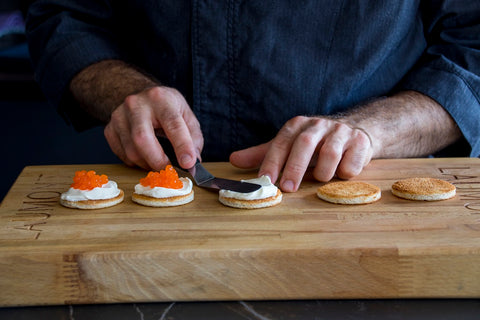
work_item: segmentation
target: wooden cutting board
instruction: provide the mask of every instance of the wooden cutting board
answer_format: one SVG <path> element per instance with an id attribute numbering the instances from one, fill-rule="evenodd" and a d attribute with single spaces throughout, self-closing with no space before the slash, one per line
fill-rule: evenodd
<path id="1" fill-rule="evenodd" d="M 133 203 L 130 198 L 135 184 L 146 172 L 121 165 L 33 166 L 25 168 L 0 206 L 0 306 L 25 305 L 196 300 L 358 298 L 417 298 L 480 297 L 480 160 L 475 158 L 375 160 L 356 179 L 378 185 L 382 190 L 382 199 L 373 204 L 345 206 L 326 203 L 316 197 L 315 191 L 321 184 L 307 175 L 298 192 L 285 194 L 282 203 L 276 207 L 254 210 L 232 209 L 219 204 L 217 192 L 196 188 L 194 203 L 174 208 L 147 208 Z M 64 208 L 58 204 L 59 195 L 67 189 L 76 170 L 91 170 L 107 175 L 125 190 L 126 197 L 123 203 L 111 208 L 89 211 Z M 390 187 L 397 179 L 424 176 L 444 179 L 457 185 L 457 197 L 438 202 L 417 202 L 399 199 L 391 194 Z M 256 172 L 236 169 L 227 163 L 207 163 L 206 167 L 217 176 L 236 179 L 254 178 Z"/>

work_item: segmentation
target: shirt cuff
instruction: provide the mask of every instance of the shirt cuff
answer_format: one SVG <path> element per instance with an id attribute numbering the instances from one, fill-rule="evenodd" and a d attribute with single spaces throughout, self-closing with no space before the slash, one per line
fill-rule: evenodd
<path id="1" fill-rule="evenodd" d="M 480 88 L 480 77 L 467 71 L 450 66 L 446 68 L 433 64 L 416 70 L 408 75 L 401 85 L 401 89 L 406 90 L 414 90 L 426 95 L 438 102 L 451 115 L 471 147 L 470 154 L 471 157 L 478 157 L 480 154 L 480 121 L 480 95 L 474 88 Z"/>

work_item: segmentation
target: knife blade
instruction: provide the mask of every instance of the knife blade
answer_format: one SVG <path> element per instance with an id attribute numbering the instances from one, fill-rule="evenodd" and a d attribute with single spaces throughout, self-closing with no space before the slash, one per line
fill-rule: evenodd
<path id="1" fill-rule="evenodd" d="M 195 164 L 192 168 L 188 169 L 187 170 L 192 177 L 195 182 L 197 186 L 205 188 L 214 189 L 221 189 L 233 191 L 243 193 L 247 193 L 255 191 L 261 188 L 261 185 L 252 183 L 222 178 L 216 177 L 206 170 L 206 169 L 198 159 Z"/>
<path id="2" fill-rule="evenodd" d="M 221 178 L 214 176 L 204 168 L 199 159 L 197 159 L 194 166 L 186 171 L 181 167 L 177 161 L 173 147 L 171 143 L 167 138 L 157 135 L 160 144 L 164 150 L 164 151 L 169 157 L 171 164 L 180 172 L 182 172 L 186 175 L 190 175 L 197 186 L 212 189 L 223 189 L 243 193 L 247 193 L 255 191 L 261 188 L 261 185 L 257 184 Z"/>

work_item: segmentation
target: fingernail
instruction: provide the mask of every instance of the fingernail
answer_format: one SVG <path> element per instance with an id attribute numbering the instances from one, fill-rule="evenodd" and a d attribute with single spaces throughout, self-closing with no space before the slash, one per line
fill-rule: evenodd
<path id="1" fill-rule="evenodd" d="M 294 182 L 290 180 L 287 180 L 282 183 L 282 189 L 287 192 L 293 192 L 295 187 L 295 186 Z"/>

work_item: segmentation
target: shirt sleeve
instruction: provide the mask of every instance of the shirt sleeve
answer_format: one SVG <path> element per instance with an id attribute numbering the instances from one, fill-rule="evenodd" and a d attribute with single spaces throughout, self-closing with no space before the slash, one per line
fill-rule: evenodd
<path id="1" fill-rule="evenodd" d="M 470 146 L 470 156 L 477 158 L 480 154 L 480 19 L 480 1 L 462 0 L 433 1 L 422 2 L 422 8 L 424 23 L 424 30 L 427 41 L 427 47 L 422 58 L 401 84 L 401 89 L 418 91 L 432 98 L 442 105 L 454 119 Z"/>
<path id="2" fill-rule="evenodd" d="M 112 21 L 112 11 L 108 1 L 84 0 L 80 1 L 68 0 L 47 0 L 34 2 L 29 8 L 26 21 L 27 36 L 32 63 L 35 71 L 35 78 L 46 97 L 58 110 L 62 116 L 67 119 L 79 130 L 85 129 L 98 123 L 78 106 L 70 95 L 68 89 L 71 79 L 80 71 L 89 65 L 105 59 L 122 59 L 122 54 L 115 36 L 111 31 Z"/>

